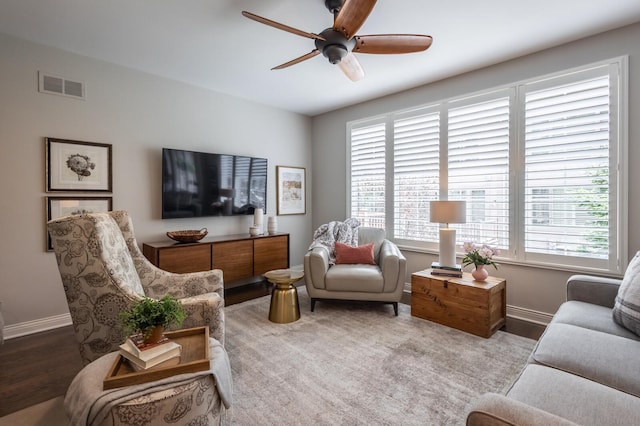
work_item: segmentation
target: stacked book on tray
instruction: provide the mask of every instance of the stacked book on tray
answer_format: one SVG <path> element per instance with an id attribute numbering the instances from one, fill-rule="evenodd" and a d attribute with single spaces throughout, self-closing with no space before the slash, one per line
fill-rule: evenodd
<path id="1" fill-rule="evenodd" d="M 139 371 L 155 368 L 172 366 L 180 363 L 181 352 L 182 348 L 180 344 L 165 337 L 160 341 L 156 343 L 148 344 L 143 343 L 141 335 L 136 335 L 128 338 L 120 347 L 119 352 L 129 363 L 134 370 Z"/>
<path id="2" fill-rule="evenodd" d="M 431 266 L 432 269 L 431 274 L 435 276 L 442 276 L 449 277 L 462 278 L 463 274 L 462 268 L 460 264 L 456 264 L 455 266 L 448 266 L 442 265 L 437 262 L 433 262 Z"/>

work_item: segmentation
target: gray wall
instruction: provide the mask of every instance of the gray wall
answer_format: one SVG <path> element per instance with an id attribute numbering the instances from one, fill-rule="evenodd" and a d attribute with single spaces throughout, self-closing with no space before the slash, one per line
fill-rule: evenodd
<path id="1" fill-rule="evenodd" d="M 629 218 L 640 214 L 640 186 L 633 184 L 639 180 L 640 170 L 633 165 L 640 163 L 640 58 L 640 23 L 523 57 L 483 69 L 361 104 L 314 117 L 312 126 L 313 154 L 313 228 L 330 220 L 344 219 L 347 211 L 345 166 L 347 150 L 346 122 L 360 119 L 453 97 L 468 94 L 506 84 L 622 55 L 629 55 L 629 180 Z M 509 312 L 513 315 L 536 320 L 548 318 L 565 299 L 564 283 L 573 272 L 504 264 L 491 274 L 507 278 Z M 436 257 L 432 254 L 404 251 L 408 259 L 408 282 L 411 273 L 427 268 Z M 631 219 L 628 249 L 630 258 L 640 247 L 640 230 Z"/>
<path id="2" fill-rule="evenodd" d="M 161 147 L 170 147 L 201 151 L 267 157 L 269 162 L 267 215 L 276 215 L 275 165 L 306 167 L 311 174 L 310 118 L 55 49 L 0 35 L 0 186 L 0 233 L 2 240 L 0 251 L 0 297 L 7 326 L 5 337 L 40 330 L 68 321 L 68 309 L 53 253 L 45 251 L 45 197 L 60 195 L 45 193 L 45 165 L 44 136 L 113 144 L 113 208 L 128 210 L 133 219 L 138 242 L 166 240 L 165 232 L 171 230 L 208 228 L 210 235 L 247 233 L 253 217 L 242 217 L 162 220 L 160 216 L 161 198 Z M 86 101 L 81 101 L 37 92 L 38 70 L 86 82 Z M 278 217 L 279 230 L 291 233 L 291 265 L 300 265 L 311 234 L 311 213 L 304 215 Z M 310 200 L 306 211 L 311 210 Z"/>

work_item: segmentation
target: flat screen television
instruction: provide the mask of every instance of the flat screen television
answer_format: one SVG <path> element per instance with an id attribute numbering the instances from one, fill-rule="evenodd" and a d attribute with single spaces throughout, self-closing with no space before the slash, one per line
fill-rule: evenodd
<path id="1" fill-rule="evenodd" d="M 267 171 L 267 159 L 233 155 L 207 153 L 165 148 L 163 148 L 162 161 L 162 219 L 213 216 L 251 215 L 257 207 L 266 212 Z"/>

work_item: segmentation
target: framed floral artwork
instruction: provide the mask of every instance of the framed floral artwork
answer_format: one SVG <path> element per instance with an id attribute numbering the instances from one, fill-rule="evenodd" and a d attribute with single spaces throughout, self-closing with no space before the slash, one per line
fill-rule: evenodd
<path id="1" fill-rule="evenodd" d="M 306 168 L 296 167 L 276 166 L 277 178 L 277 215 L 285 215 L 306 214 Z"/>
<path id="2" fill-rule="evenodd" d="M 112 146 L 108 144 L 50 138 L 46 138 L 46 192 L 65 191 L 89 191 L 112 192 Z"/>
<path id="3" fill-rule="evenodd" d="M 61 217 L 70 215 L 74 215 L 86 213 L 92 213 L 107 212 L 112 210 L 112 197 L 46 197 L 47 221 Z M 48 251 L 53 250 L 50 236 L 46 230 L 46 246 Z"/>

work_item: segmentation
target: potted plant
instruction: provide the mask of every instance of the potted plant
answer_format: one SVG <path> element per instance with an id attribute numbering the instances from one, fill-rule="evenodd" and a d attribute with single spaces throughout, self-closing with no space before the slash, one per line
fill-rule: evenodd
<path id="1" fill-rule="evenodd" d="M 146 297 L 136 302 L 128 309 L 120 314 L 120 318 L 123 326 L 130 334 L 139 333 L 143 335 L 145 343 L 154 343 L 162 339 L 165 328 L 173 324 L 180 325 L 186 317 L 186 313 L 180 301 L 168 295 L 159 300 Z"/>

